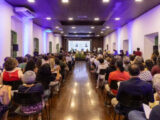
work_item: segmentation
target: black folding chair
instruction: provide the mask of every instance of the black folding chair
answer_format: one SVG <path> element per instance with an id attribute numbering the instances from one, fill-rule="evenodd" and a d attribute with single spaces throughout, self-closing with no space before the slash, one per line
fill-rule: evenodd
<path id="1" fill-rule="evenodd" d="M 33 106 L 35 105 L 43 102 L 43 100 L 42 96 L 40 92 L 24 93 L 16 92 L 18 93 L 14 93 L 14 95 L 13 100 L 15 104 L 18 104 L 18 106 L 16 110 L 15 109 L 15 113 L 21 116 L 21 117 L 25 117 L 23 116 L 27 117 L 31 118 L 31 117 L 40 113 L 42 113 L 43 108 L 42 106 L 42 109 L 41 109 L 32 113 L 27 114 L 21 111 L 21 106 Z M 48 120 L 48 115 L 46 110 L 47 118 Z"/>

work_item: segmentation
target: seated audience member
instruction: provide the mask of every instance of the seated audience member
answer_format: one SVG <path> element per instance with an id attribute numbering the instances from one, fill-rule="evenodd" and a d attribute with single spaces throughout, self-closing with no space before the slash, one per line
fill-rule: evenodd
<path id="1" fill-rule="evenodd" d="M 42 61 L 42 65 L 48 63 L 49 65 L 49 57 L 46 55 L 44 55 Z"/>
<path id="2" fill-rule="evenodd" d="M 134 60 L 134 64 L 139 64 L 144 63 L 143 57 L 137 56 L 136 56 Z"/>
<path id="3" fill-rule="evenodd" d="M 17 60 L 14 58 L 8 58 L 4 64 L 4 68 L 5 68 L 3 72 L 2 71 L 1 79 L 2 81 L 0 82 L 6 85 L 10 85 L 14 88 L 12 89 L 17 89 L 18 86 L 13 86 L 13 84 L 11 83 L 16 82 L 17 84 L 21 84 L 21 80 L 23 76 L 23 74 L 20 68 L 17 68 L 18 64 Z"/>
<path id="4" fill-rule="evenodd" d="M 110 73 L 108 81 L 109 83 L 110 88 L 112 84 L 112 82 L 116 82 L 115 81 L 117 82 L 116 84 L 118 85 L 118 81 L 119 82 L 129 80 L 130 76 L 128 72 L 124 71 L 123 62 L 120 60 L 119 59 L 116 63 L 116 71 Z M 117 89 L 112 89 L 111 87 L 111 91 L 113 95 L 117 95 L 118 89 L 117 91 L 118 87 Z"/>
<path id="5" fill-rule="evenodd" d="M 54 79 L 52 75 L 50 65 L 46 63 L 47 64 L 42 65 L 38 71 L 36 78 L 36 81 L 41 83 L 43 86 L 45 91 L 44 92 L 45 97 L 48 97 L 50 94 L 49 86 L 51 81 L 55 80 Z"/>
<path id="6" fill-rule="evenodd" d="M 124 64 L 124 67 L 125 71 L 128 71 L 128 68 L 130 64 L 130 60 L 129 57 L 125 56 L 123 60 Z"/>
<path id="7" fill-rule="evenodd" d="M 142 56 L 142 51 L 141 53 L 140 48 L 137 48 L 137 51 L 135 53 L 136 56 Z"/>
<path id="8" fill-rule="evenodd" d="M 151 61 L 152 60 L 154 65 L 158 64 L 157 63 L 157 60 L 158 56 L 154 55 L 152 55 L 151 57 Z"/>
<path id="9" fill-rule="evenodd" d="M 116 70 L 116 65 L 115 67 L 116 60 L 112 57 L 110 62 L 109 63 L 109 64 L 106 70 L 106 79 L 108 82 L 108 78 L 110 73 Z"/>
<path id="10" fill-rule="evenodd" d="M 36 83 L 35 78 L 36 80 L 36 76 L 35 72 L 31 71 L 26 71 L 24 74 L 23 79 L 22 77 L 23 84 L 24 85 L 22 85 L 18 88 L 18 92 L 23 93 L 32 93 L 37 92 L 41 93 L 41 94 L 43 98 L 43 93 L 44 89 L 41 83 Z M 29 106 L 21 106 L 21 108 L 20 108 L 22 112 L 26 114 L 30 114 L 36 112 L 37 112 L 43 108 L 44 104 L 43 102 L 39 103 L 35 104 L 37 105 Z M 40 115 L 39 113 L 39 117 L 41 117 Z"/>
<path id="11" fill-rule="evenodd" d="M 35 63 L 33 59 L 32 59 L 28 61 L 26 65 L 25 72 L 28 71 L 32 71 L 36 73 L 37 73 L 38 70 Z"/>
<path id="12" fill-rule="evenodd" d="M 145 61 L 145 65 L 147 70 L 151 72 L 152 69 L 154 65 L 152 60 L 149 59 Z"/>
<path id="13" fill-rule="evenodd" d="M 136 56 L 133 54 L 134 55 L 130 55 L 130 64 L 134 64 L 134 60 Z"/>
<path id="14" fill-rule="evenodd" d="M 19 66 L 24 73 L 25 69 L 27 62 L 27 58 L 22 58 L 22 63 L 19 64 Z"/>
<path id="15" fill-rule="evenodd" d="M 37 58 L 36 62 L 36 66 L 38 70 L 41 66 L 42 64 L 42 59 L 41 58 Z"/>
<path id="16" fill-rule="evenodd" d="M 11 98 L 11 87 L 6 85 L 0 85 L 0 119 L 3 120 L 7 120 L 8 114 L 8 110 L 9 106 L 8 106 L 10 102 Z"/>
<path id="17" fill-rule="evenodd" d="M 145 68 L 144 64 L 142 63 L 140 64 L 138 64 L 140 69 L 140 73 L 139 78 L 144 81 L 149 82 L 153 81 L 152 80 L 152 75 L 150 71 L 146 69 Z"/>
<path id="18" fill-rule="evenodd" d="M 147 120 L 144 112 L 139 111 L 135 110 L 133 111 L 131 111 L 128 115 L 129 120 Z M 153 85 L 156 90 L 157 96 L 156 97 L 156 101 L 160 101 L 160 74 L 156 74 L 153 78 Z M 159 104 L 154 107 L 153 108 L 150 114 L 149 119 L 150 120 L 159 120 L 160 118 L 160 104 Z"/>
<path id="19" fill-rule="evenodd" d="M 143 108 L 142 107 L 142 103 L 144 103 L 148 104 L 150 102 L 154 102 L 153 92 L 152 87 L 152 85 L 143 81 L 138 77 L 140 73 L 140 69 L 139 69 L 138 65 L 134 64 L 129 67 L 129 72 L 131 76 L 130 80 L 126 81 L 120 83 L 120 85 L 117 96 L 117 100 L 120 102 L 116 105 L 116 109 L 117 109 L 122 113 L 127 116 L 130 111 L 135 110 L 140 110 L 140 112 Z"/>
<path id="20" fill-rule="evenodd" d="M 100 64 L 98 66 L 98 71 L 97 69 L 98 77 L 97 84 L 96 88 L 99 88 L 99 84 L 100 80 L 102 80 L 104 84 L 105 80 L 105 75 L 106 74 L 102 75 L 100 74 L 101 70 L 105 70 L 105 74 L 106 73 L 107 64 L 104 63 L 104 59 L 102 57 L 100 60 L 99 58 L 99 62 Z"/>
<path id="21" fill-rule="evenodd" d="M 151 71 L 153 77 L 154 75 L 160 73 L 160 55 L 157 59 L 157 65 L 153 66 L 152 70 Z"/>

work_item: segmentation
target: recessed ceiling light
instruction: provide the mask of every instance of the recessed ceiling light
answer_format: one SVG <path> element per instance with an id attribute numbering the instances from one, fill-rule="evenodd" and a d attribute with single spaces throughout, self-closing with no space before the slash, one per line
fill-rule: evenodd
<path id="1" fill-rule="evenodd" d="M 73 26 L 72 29 L 73 29 L 77 28 Z"/>
<path id="2" fill-rule="evenodd" d="M 92 26 L 91 25 L 91 29 L 94 29 L 96 27 Z"/>
<path id="3" fill-rule="evenodd" d="M 142 2 L 144 0 L 134 0 L 137 2 Z"/>
<path id="4" fill-rule="evenodd" d="M 103 0 L 103 3 L 107 3 L 111 0 Z"/>
<path id="5" fill-rule="evenodd" d="M 105 32 L 101 31 L 101 35 L 102 34 Z"/>
<path id="6" fill-rule="evenodd" d="M 65 32 L 61 31 L 61 35 L 62 34 Z"/>
<path id="7" fill-rule="evenodd" d="M 70 1 L 68 0 L 62 0 L 62 3 L 68 3 Z"/>
<path id="8" fill-rule="evenodd" d="M 66 34 L 63 36 L 68 36 Z"/>
<path id="9" fill-rule="evenodd" d="M 106 25 L 106 29 L 109 29 L 111 27 L 107 26 Z"/>
<path id="10" fill-rule="evenodd" d="M 101 19 L 97 17 L 93 19 L 96 21 L 99 21 Z"/>
<path id="11" fill-rule="evenodd" d="M 52 18 L 50 17 L 46 17 L 46 20 L 52 20 Z"/>
<path id="12" fill-rule="evenodd" d="M 28 2 L 33 3 L 35 3 L 35 0 L 28 0 Z"/>
<path id="13" fill-rule="evenodd" d="M 119 21 L 121 19 L 118 17 L 114 19 L 117 21 Z"/>
<path id="14" fill-rule="evenodd" d="M 73 32 L 76 34 L 78 32 Z"/>
<path id="15" fill-rule="evenodd" d="M 90 35 L 92 32 L 89 32 Z"/>
<path id="16" fill-rule="evenodd" d="M 100 35 L 97 35 L 98 38 Z"/>
<path id="17" fill-rule="evenodd" d="M 56 29 L 59 29 L 59 26 L 56 26 Z"/>
<path id="18" fill-rule="evenodd" d="M 73 18 L 71 17 L 68 18 L 69 21 L 73 21 Z"/>

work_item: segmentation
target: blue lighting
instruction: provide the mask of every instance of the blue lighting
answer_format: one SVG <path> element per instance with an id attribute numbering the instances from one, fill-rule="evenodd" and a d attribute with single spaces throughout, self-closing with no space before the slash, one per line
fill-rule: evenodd
<path id="1" fill-rule="evenodd" d="M 117 33 L 117 47 L 118 53 L 120 53 L 121 47 L 121 28 L 118 28 Z"/>

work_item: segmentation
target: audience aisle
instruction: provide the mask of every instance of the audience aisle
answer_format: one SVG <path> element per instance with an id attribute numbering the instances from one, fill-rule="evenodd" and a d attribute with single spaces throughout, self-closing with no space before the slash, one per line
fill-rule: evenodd
<path id="1" fill-rule="evenodd" d="M 89 72 L 87 69 L 86 64 L 85 62 L 77 62 L 75 65 L 75 67 L 72 74 L 70 75 L 68 81 L 67 79 L 61 91 L 59 97 L 54 100 L 54 104 L 52 107 L 52 120 L 110 120 L 110 119 L 107 114 L 106 109 L 104 106 L 104 101 L 102 98 L 101 94 L 97 93 L 95 87 L 91 81 L 90 77 Z"/>

